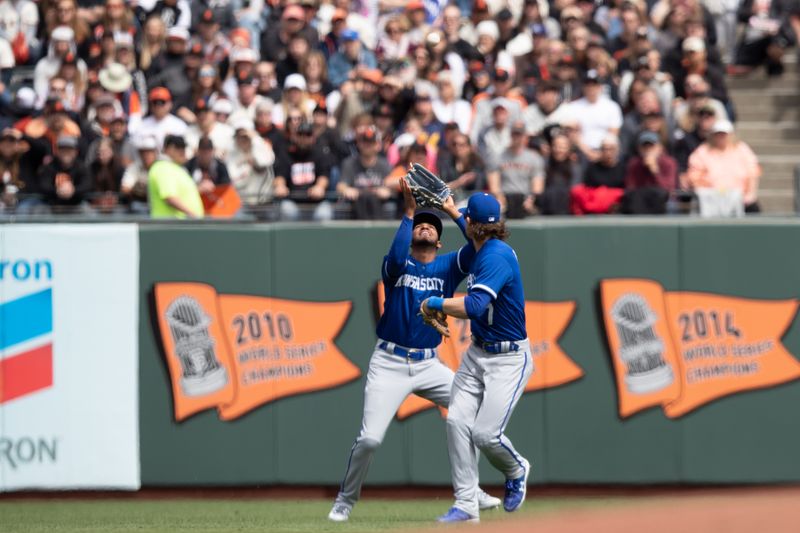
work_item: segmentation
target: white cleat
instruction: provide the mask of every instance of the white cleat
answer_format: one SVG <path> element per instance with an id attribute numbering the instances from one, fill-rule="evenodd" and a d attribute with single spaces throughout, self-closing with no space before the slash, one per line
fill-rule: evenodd
<path id="1" fill-rule="evenodd" d="M 478 502 L 479 510 L 488 510 L 498 508 L 502 504 L 502 500 L 500 498 L 494 497 L 489 494 L 478 488 Z"/>
<path id="2" fill-rule="evenodd" d="M 345 505 L 341 504 L 335 504 L 330 512 L 328 516 L 328 520 L 335 522 L 345 522 L 349 520 L 351 509 Z"/>

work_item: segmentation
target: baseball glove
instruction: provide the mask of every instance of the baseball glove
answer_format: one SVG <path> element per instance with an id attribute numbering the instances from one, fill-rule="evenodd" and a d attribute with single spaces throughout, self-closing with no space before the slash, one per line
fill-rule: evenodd
<path id="1" fill-rule="evenodd" d="M 450 337 L 449 327 L 447 321 L 447 316 L 443 311 L 430 309 L 426 309 L 425 305 L 425 301 L 422 301 L 420 308 L 420 314 L 424 323 L 434 328 L 444 337 Z"/>
<path id="2" fill-rule="evenodd" d="M 426 169 L 424 166 L 414 163 L 406 176 L 406 180 L 418 207 L 431 207 L 441 209 L 444 202 L 450 195 L 451 191 L 444 181 Z"/>

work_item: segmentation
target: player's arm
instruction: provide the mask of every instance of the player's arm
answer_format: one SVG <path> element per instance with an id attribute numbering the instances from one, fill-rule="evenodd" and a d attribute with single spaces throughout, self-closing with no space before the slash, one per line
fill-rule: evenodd
<path id="1" fill-rule="evenodd" d="M 414 214 L 416 207 L 416 203 L 404 178 L 401 178 L 401 188 L 403 191 L 405 203 L 405 211 L 404 216 L 396 233 L 388 254 L 384 259 L 383 275 L 388 278 L 394 278 L 399 276 L 404 269 L 412 239 L 413 221 Z"/>
<path id="2" fill-rule="evenodd" d="M 470 293 L 465 297 L 451 298 L 441 298 L 433 297 L 426 299 L 423 305 L 425 309 L 440 310 L 450 316 L 463 319 L 477 319 L 482 316 L 493 299 L 489 293 L 481 290 L 477 290 Z"/>

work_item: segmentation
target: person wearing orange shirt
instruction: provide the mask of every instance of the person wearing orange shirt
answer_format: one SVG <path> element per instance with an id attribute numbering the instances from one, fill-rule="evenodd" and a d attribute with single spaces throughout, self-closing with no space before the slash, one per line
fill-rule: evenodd
<path id="1" fill-rule="evenodd" d="M 709 138 L 694 151 L 689 158 L 689 168 L 683 179 L 683 186 L 694 190 L 703 189 L 711 189 L 719 191 L 736 191 L 741 194 L 745 213 L 760 212 L 757 196 L 758 181 L 762 172 L 756 156 L 750 147 L 733 135 L 733 126 L 728 120 L 719 120 L 713 126 Z"/>

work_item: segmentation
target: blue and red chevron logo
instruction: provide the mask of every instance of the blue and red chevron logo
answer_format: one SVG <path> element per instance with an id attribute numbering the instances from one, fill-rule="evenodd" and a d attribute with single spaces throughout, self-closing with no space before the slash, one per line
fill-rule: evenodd
<path id="1" fill-rule="evenodd" d="M 53 355 L 52 338 L 53 322 L 52 289 L 48 288 L 7 302 L 0 302 L 0 404 L 52 386 L 53 382 Z"/>

